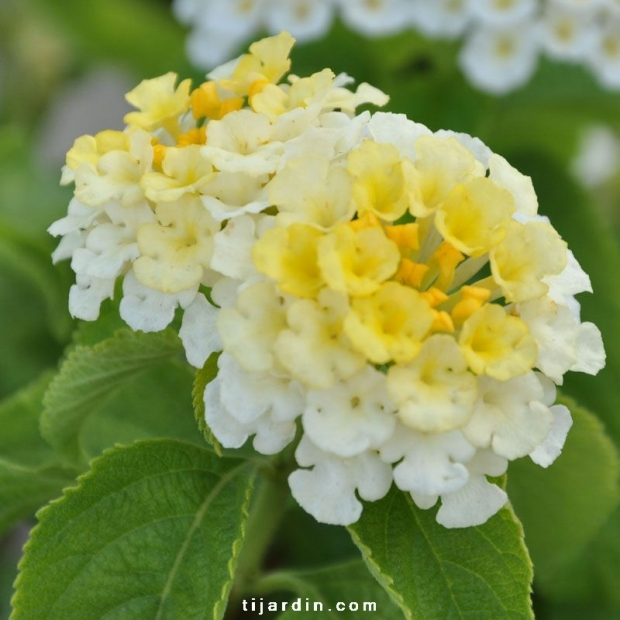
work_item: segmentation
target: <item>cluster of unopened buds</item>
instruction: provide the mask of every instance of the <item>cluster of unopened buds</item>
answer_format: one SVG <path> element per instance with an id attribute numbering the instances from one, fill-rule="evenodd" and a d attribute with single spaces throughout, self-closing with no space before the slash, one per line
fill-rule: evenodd
<path id="1" fill-rule="evenodd" d="M 620 90 L 620 0 L 175 0 L 173 7 L 179 19 L 192 27 L 187 44 L 188 56 L 200 67 L 208 68 L 220 62 L 244 42 L 263 29 L 273 33 L 285 28 L 304 41 L 318 39 L 326 35 L 338 14 L 350 29 L 370 37 L 385 36 L 408 30 L 418 31 L 431 38 L 464 39 L 458 61 L 466 76 L 477 88 L 500 95 L 525 84 L 535 71 L 541 54 L 563 62 L 583 64 L 592 72 L 603 87 Z"/>
<path id="2" fill-rule="evenodd" d="M 349 91 L 350 78 L 325 69 L 308 77 L 287 76 L 292 37 L 285 33 L 251 44 L 249 53 L 216 69 L 195 89 L 172 73 L 140 83 L 126 98 L 137 110 L 126 115 L 127 129 L 80 137 L 69 152 L 61 181 L 76 184 L 68 215 L 51 226 L 50 233 L 63 236 L 53 258 L 70 258 L 77 278 L 68 299 L 73 316 L 96 320 L 102 301 L 113 296 L 117 279 L 122 278 L 121 318 L 134 330 L 162 331 L 182 308 L 180 334 L 189 362 L 198 368 L 219 351 L 218 374 L 204 392 L 207 425 L 225 448 L 240 448 L 252 435 L 255 451 L 273 455 L 295 440 L 297 469 L 288 477 L 292 493 L 301 506 L 323 523 L 349 524 L 360 518 L 363 500 L 379 500 L 394 483 L 422 509 L 441 503 L 436 519 L 448 528 L 482 524 L 507 502 L 506 492 L 491 479 L 503 475 L 510 460 L 526 456 L 546 468 L 559 454 L 572 421 L 568 409 L 555 403 L 556 387 L 568 370 L 596 373 L 605 362 L 599 329 L 580 319 L 575 293 L 591 290 L 589 279 L 547 218 L 537 215 L 537 200 L 531 181 L 474 137 L 445 131 L 435 132 L 398 114 L 354 112 L 362 104 L 384 105 L 388 97 L 367 83 Z"/>

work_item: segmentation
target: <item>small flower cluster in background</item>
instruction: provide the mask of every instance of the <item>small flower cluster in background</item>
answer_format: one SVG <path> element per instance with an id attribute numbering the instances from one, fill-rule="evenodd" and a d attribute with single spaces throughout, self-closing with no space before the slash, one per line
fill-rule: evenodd
<path id="1" fill-rule="evenodd" d="M 577 153 L 571 165 L 573 173 L 584 186 L 590 188 L 595 188 L 604 184 L 614 177 L 620 169 L 620 141 L 611 127 L 604 125 L 594 125 L 589 127 L 582 134 Z"/>
<path id="2" fill-rule="evenodd" d="M 416 30 L 431 38 L 463 38 L 458 62 L 470 82 L 479 89 L 500 95 L 525 84 L 535 72 L 541 53 L 557 61 L 582 64 L 592 71 L 601 85 L 609 89 L 620 89 L 620 2 L 616 0 L 249 0 L 175 0 L 174 9 L 179 20 L 192 28 L 187 44 L 188 56 L 199 67 L 210 68 L 231 56 L 241 44 L 263 30 L 273 33 L 288 29 L 300 42 L 319 39 L 328 32 L 337 13 L 349 28 L 369 37 L 384 36 L 411 29 Z"/>
<path id="3" fill-rule="evenodd" d="M 388 97 L 367 83 L 349 91 L 350 78 L 325 69 L 308 77 L 288 76 L 293 37 L 284 33 L 251 45 L 249 53 L 216 69 L 195 89 L 172 73 L 140 83 L 126 98 L 137 110 L 126 115 L 127 129 L 80 137 L 68 154 L 62 182 L 76 184 L 68 215 L 52 225 L 49 232 L 62 238 L 53 258 L 69 258 L 78 278 L 69 295 L 70 313 L 85 320 L 96 320 L 102 301 L 113 296 L 117 279 L 122 278 L 121 317 L 135 330 L 160 331 L 171 323 L 179 306 L 183 311 L 180 333 L 189 363 L 200 368 L 217 351 L 219 374 L 205 389 L 206 422 L 224 447 L 239 448 L 252 436 L 256 451 L 275 455 L 302 433 L 295 455 L 299 467 L 288 478 L 294 496 L 304 509 L 325 523 L 351 524 L 362 514 L 361 498 L 371 501 L 384 497 L 393 482 L 423 509 L 442 501 L 436 519 L 448 528 L 482 524 L 508 501 L 505 491 L 486 478 L 503 475 L 510 460 L 526 456 L 546 468 L 559 455 L 572 421 L 567 407 L 555 404 L 555 387 L 569 370 L 594 374 L 605 364 L 601 335 L 592 323 L 582 322 L 575 294 L 591 290 L 590 281 L 547 218 L 540 216 L 532 182 L 474 137 L 446 131 L 435 132 L 398 114 L 354 112 L 360 104 L 385 105 Z"/>

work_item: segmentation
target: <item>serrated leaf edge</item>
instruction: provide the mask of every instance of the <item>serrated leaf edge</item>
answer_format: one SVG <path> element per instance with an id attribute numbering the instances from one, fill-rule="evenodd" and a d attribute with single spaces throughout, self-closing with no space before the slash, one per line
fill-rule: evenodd
<path id="1" fill-rule="evenodd" d="M 206 374 L 206 369 L 212 364 L 217 364 L 217 360 L 221 352 L 217 352 L 210 355 L 201 369 L 198 369 L 195 374 L 192 391 L 192 401 L 195 417 L 198 427 L 206 441 L 213 449 L 217 456 L 223 457 L 223 450 L 221 445 L 207 424 L 205 418 L 205 413 L 204 392 L 208 384 L 216 378 L 217 374 L 205 381 L 203 375 Z"/>
<path id="2" fill-rule="evenodd" d="M 42 402 L 43 407 L 40 422 L 41 435 L 55 450 L 60 455 L 69 458 L 67 445 L 58 446 L 54 437 L 50 435 L 51 429 L 50 400 L 56 397 L 59 390 L 58 383 L 62 384 L 71 373 L 83 363 L 81 356 L 90 354 L 94 358 L 125 340 L 134 340 L 143 337 L 142 332 L 135 332 L 127 328 L 121 328 L 110 337 L 93 345 L 81 345 L 73 346 L 66 357 L 60 364 L 58 372 L 50 381 L 44 394 Z M 140 366 L 127 372 L 122 381 L 110 388 L 97 390 L 97 395 L 104 397 L 111 395 L 129 380 L 150 367 L 162 362 L 180 351 L 180 346 L 173 346 L 179 336 L 173 331 L 168 329 L 156 333 L 164 340 L 165 348 L 159 355 L 132 356 L 136 360 L 142 359 L 145 361 Z M 69 410 L 83 407 L 85 403 L 79 402 L 72 404 Z M 75 447 L 76 455 L 81 453 L 79 441 L 76 437 Z M 79 456 L 68 459 L 71 464 L 79 461 Z M 81 382 L 73 383 L 77 386 L 88 384 L 88 379 Z"/>
<path id="3" fill-rule="evenodd" d="M 18 564 L 18 573 L 13 585 L 13 595 L 11 599 L 11 615 L 8 620 L 14 620 L 15 605 L 19 594 L 19 589 L 23 575 L 23 565 L 27 560 L 28 552 L 47 512 L 79 491 L 83 481 L 93 474 L 94 467 L 111 453 L 116 452 L 120 449 L 127 449 L 133 446 L 160 441 L 156 439 L 152 440 L 139 440 L 130 445 L 116 444 L 91 461 L 90 469 L 77 477 L 74 484 L 63 489 L 62 494 L 57 498 L 52 500 L 35 513 L 37 524 L 31 529 L 29 537 L 23 548 L 23 552 Z M 216 486 L 216 488 L 225 481 L 227 482 L 245 468 L 253 468 L 253 474 L 247 487 L 242 510 L 243 517 L 240 535 L 233 543 L 232 556 L 228 563 L 229 575 L 230 579 L 222 588 L 220 600 L 213 606 L 213 620 L 221 620 L 226 610 L 226 605 L 233 583 L 238 557 L 242 547 L 246 530 L 246 526 L 257 470 L 255 465 L 245 462 L 228 472 Z M 187 445 L 195 449 L 202 449 L 197 445 L 179 440 L 170 440 L 179 445 Z M 207 505 L 211 502 L 205 502 Z M 221 613 L 218 614 L 221 607 Z"/>

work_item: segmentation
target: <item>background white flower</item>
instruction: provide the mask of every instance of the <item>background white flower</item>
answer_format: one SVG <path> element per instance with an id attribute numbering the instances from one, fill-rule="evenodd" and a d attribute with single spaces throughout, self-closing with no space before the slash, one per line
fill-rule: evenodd
<path id="1" fill-rule="evenodd" d="M 614 90 L 620 89 L 620 9 L 617 2 L 602 0 L 322 0 L 174 0 L 173 7 L 176 17 L 191 29 L 186 44 L 190 60 L 200 68 L 211 68 L 238 52 L 244 43 L 264 29 L 272 35 L 286 29 L 301 42 L 316 40 L 326 36 L 338 16 L 350 29 L 368 37 L 382 37 L 405 31 L 417 31 L 430 38 L 464 38 L 459 63 L 466 77 L 475 87 L 499 96 L 525 84 L 535 72 L 539 57 L 544 54 L 555 60 L 580 64 L 589 68 L 603 87 Z"/>

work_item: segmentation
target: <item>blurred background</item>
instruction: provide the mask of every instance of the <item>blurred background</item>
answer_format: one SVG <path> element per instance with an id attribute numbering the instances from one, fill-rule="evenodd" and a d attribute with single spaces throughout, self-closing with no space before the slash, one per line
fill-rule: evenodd
<path id="1" fill-rule="evenodd" d="M 518 7 L 510 18 L 497 13 L 492 1 L 350 0 L 179 0 L 0 0 L 0 397 L 14 403 L 20 389 L 55 367 L 76 326 L 67 311 L 67 294 L 73 278 L 68 264 L 52 265 L 50 255 L 56 244 L 45 229 L 64 214 L 73 189 L 58 186 L 66 152 L 78 136 L 109 128 L 122 129 L 126 93 L 142 79 L 174 71 L 199 83 L 208 67 L 238 55 L 256 38 L 286 27 L 300 40 L 293 52 L 293 71 L 302 76 L 328 67 L 379 87 L 391 96 L 388 110 L 401 113 L 436 130 L 442 128 L 474 134 L 534 180 L 542 213 L 549 216 L 594 282 L 595 295 L 581 296 L 583 316 L 601 327 L 608 355 L 607 368 L 597 377 L 571 376 L 564 391 L 599 416 L 616 445 L 620 444 L 619 386 L 620 304 L 620 91 L 620 36 L 614 0 L 580 3 L 569 0 L 502 3 Z M 620 563 L 620 515 L 615 511 L 592 548 L 585 551 L 587 559 L 572 591 L 536 591 L 537 618 L 609 620 L 620 617 L 620 599 L 616 560 Z M 16 565 L 31 522 L 27 514 L 3 514 L 2 485 L 11 483 L 0 460 L 0 620 L 7 619 Z M 568 5 L 599 6 L 586 19 Z"/>

